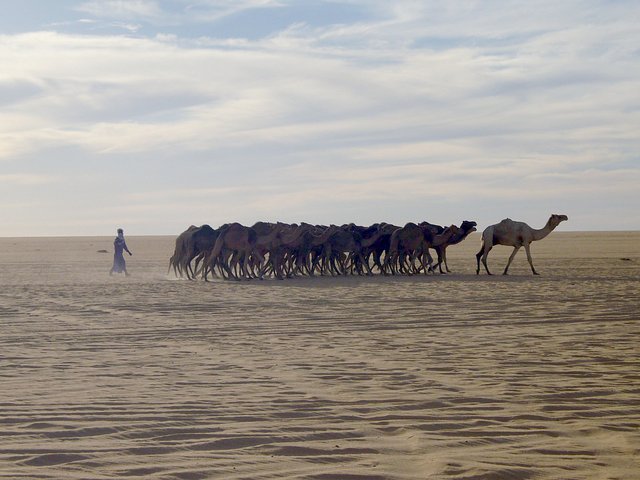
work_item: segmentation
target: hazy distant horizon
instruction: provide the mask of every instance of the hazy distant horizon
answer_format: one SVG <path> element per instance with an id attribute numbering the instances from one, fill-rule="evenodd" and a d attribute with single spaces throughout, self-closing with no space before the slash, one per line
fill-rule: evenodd
<path id="1" fill-rule="evenodd" d="M 132 233 L 150 235 L 178 233 L 191 224 L 218 225 L 236 220 L 248 226 L 259 220 L 327 224 L 426 221 L 444 225 L 473 219 L 482 227 L 510 217 L 540 228 L 552 213 L 569 215 L 564 231 L 634 231 L 640 229 L 640 55 L 639 2 L 629 1 L 450 2 L 374 1 L 212 0 L 26 0 L 4 4 L 0 27 L 0 203 L 0 236 L 108 235 L 119 226 Z"/>
<path id="2" fill-rule="evenodd" d="M 116 236 L 115 232 L 112 234 L 88 235 L 75 234 L 77 235 L 43 235 L 21 236 L 16 236 L 0 235 L 0 238 L 8 239 L 47 238 L 110 238 Z M 633 234 L 640 233 L 640 230 L 568 230 L 556 230 L 552 232 L 553 235 L 564 234 L 592 234 L 617 233 L 615 234 L 628 233 Z M 186 229 L 186 227 L 181 231 L 171 233 L 149 234 L 124 234 L 128 238 L 160 237 L 176 237 Z M 478 232 L 470 234 L 469 238 L 472 239 L 477 236 L 479 240 L 483 227 L 481 227 Z"/>

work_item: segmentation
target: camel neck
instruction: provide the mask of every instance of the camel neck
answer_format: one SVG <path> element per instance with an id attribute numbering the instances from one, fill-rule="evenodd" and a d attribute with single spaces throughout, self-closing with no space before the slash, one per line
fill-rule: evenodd
<path id="1" fill-rule="evenodd" d="M 545 226 L 541 229 L 534 229 L 532 239 L 535 241 L 541 240 L 547 236 L 553 231 L 555 227 L 551 226 L 550 219 Z"/>
<path id="2" fill-rule="evenodd" d="M 436 235 L 433 237 L 433 241 L 432 246 L 436 247 L 441 245 L 449 241 L 455 235 L 450 231 L 446 232 L 441 233 L 443 234 Z"/>

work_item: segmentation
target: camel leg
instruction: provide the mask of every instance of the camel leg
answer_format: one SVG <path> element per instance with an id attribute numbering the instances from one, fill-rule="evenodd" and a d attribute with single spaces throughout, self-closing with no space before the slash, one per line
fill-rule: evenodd
<path id="1" fill-rule="evenodd" d="M 446 254 L 446 247 L 445 247 L 442 252 L 442 260 L 445 266 L 445 270 L 447 273 L 451 273 L 451 271 L 448 266 Z"/>
<path id="2" fill-rule="evenodd" d="M 403 254 L 400 258 L 400 263 L 399 272 L 402 274 L 406 274 L 411 275 L 412 273 L 411 268 L 411 264 L 413 252 L 409 253 L 411 254 Z"/>
<path id="3" fill-rule="evenodd" d="M 201 268 L 198 267 L 200 267 L 200 263 L 203 258 L 203 254 L 201 252 L 195 259 L 195 265 L 193 268 L 194 274 L 194 278 L 200 275 Z"/>
<path id="4" fill-rule="evenodd" d="M 170 260 L 169 268 L 167 274 L 169 274 L 171 269 L 173 267 L 174 275 L 177 279 L 178 275 L 178 260 L 175 259 L 173 255 Z"/>
<path id="5" fill-rule="evenodd" d="M 229 280 L 233 279 L 234 280 L 238 280 L 238 279 L 234 272 L 236 268 L 236 264 L 237 260 L 238 252 L 229 250 L 225 255 L 226 259 L 223 259 L 221 266 L 225 268 L 227 275 L 226 279 Z"/>
<path id="6" fill-rule="evenodd" d="M 384 269 L 385 275 L 389 274 L 393 274 L 393 272 L 391 268 L 390 258 L 391 258 L 388 253 L 385 255 L 384 264 Z"/>
<path id="7" fill-rule="evenodd" d="M 477 266 L 477 274 L 479 274 L 480 266 L 480 260 L 482 260 L 482 262 L 488 275 L 492 275 L 488 268 L 487 259 L 488 255 L 491 250 L 493 246 L 491 245 L 486 245 L 481 248 L 481 249 L 476 256 L 477 258 L 478 265 Z"/>
<path id="8" fill-rule="evenodd" d="M 362 264 L 363 265 L 365 270 L 364 274 L 368 276 L 373 275 L 373 274 L 370 263 L 370 254 L 369 254 L 365 257 L 364 255 L 360 255 L 361 260 Z"/>
<path id="9" fill-rule="evenodd" d="M 381 273 L 385 276 L 389 274 L 389 272 L 387 266 L 386 260 L 388 257 L 389 253 L 386 251 L 378 253 L 377 254 L 377 260 Z M 382 258 L 383 253 L 384 255 L 384 261 Z"/>
<path id="10" fill-rule="evenodd" d="M 480 271 L 480 263 L 481 257 L 483 253 L 484 249 L 484 245 L 483 244 L 481 248 L 476 255 L 477 263 L 477 267 L 476 274 L 478 275 Z"/>
<path id="11" fill-rule="evenodd" d="M 242 280 L 247 280 L 251 278 L 249 273 L 248 264 L 250 252 L 242 251 L 239 258 L 239 274 Z"/>
<path id="12" fill-rule="evenodd" d="M 430 267 L 427 255 L 425 252 L 423 252 L 419 254 L 417 258 L 419 262 L 419 267 L 417 273 L 423 272 L 424 275 L 427 275 Z"/>
<path id="13" fill-rule="evenodd" d="M 530 243 L 529 245 L 528 243 L 524 245 L 528 261 L 531 267 L 532 271 L 534 275 L 539 275 L 537 271 L 535 269 L 533 265 L 533 263 L 530 251 Z"/>
<path id="14" fill-rule="evenodd" d="M 373 254 L 372 252 L 373 258 L 373 265 L 375 268 L 376 266 L 380 274 L 385 274 L 382 264 L 381 259 L 381 254 L 374 250 Z"/>
<path id="15" fill-rule="evenodd" d="M 196 275 L 195 274 L 194 270 L 191 264 L 193 257 L 191 257 L 187 263 L 186 269 L 187 277 L 190 280 L 195 280 Z"/>
<path id="16" fill-rule="evenodd" d="M 441 247 L 435 247 L 434 249 L 436 252 L 438 261 L 436 265 L 431 268 L 435 271 L 436 268 L 438 268 L 440 274 L 444 274 L 442 267 L 442 266 L 444 259 L 444 249 Z"/>
<path id="17" fill-rule="evenodd" d="M 389 256 L 385 265 L 388 266 L 388 271 L 389 271 L 391 275 L 396 275 L 398 274 L 397 269 L 397 267 L 399 259 L 399 254 L 398 252 L 394 252 L 389 255 Z"/>
<path id="18" fill-rule="evenodd" d="M 347 263 L 348 258 L 347 257 L 344 253 L 340 253 L 338 257 L 339 266 L 340 266 L 342 270 L 341 274 L 344 275 L 348 275 L 349 273 L 349 267 Z"/>
<path id="19" fill-rule="evenodd" d="M 208 256 L 203 262 L 201 267 L 202 269 L 202 277 L 205 282 L 209 282 L 208 281 L 209 262 L 208 264 L 209 259 Z"/>
<path id="20" fill-rule="evenodd" d="M 397 275 L 398 273 L 398 267 L 400 259 L 400 254 L 396 252 L 390 258 L 389 265 L 390 271 L 392 275 Z"/>
<path id="21" fill-rule="evenodd" d="M 393 254 L 389 256 L 389 260 L 388 264 L 389 270 L 392 276 L 397 274 L 397 263 L 399 260 L 399 254 L 395 251 Z"/>
<path id="22" fill-rule="evenodd" d="M 509 258 L 506 266 L 504 270 L 503 275 L 507 275 L 507 274 L 509 267 L 520 248 L 520 246 L 515 246 L 513 251 Z"/>
<path id="23" fill-rule="evenodd" d="M 262 279 L 260 280 L 264 279 L 263 266 L 266 268 L 266 261 L 265 256 L 263 256 L 260 252 L 256 251 L 255 253 L 257 258 L 257 264 L 259 268 L 258 275 L 257 273 L 257 278 Z"/>
<path id="24" fill-rule="evenodd" d="M 404 271 L 407 275 L 413 275 L 418 272 L 415 266 L 416 252 L 412 250 L 410 254 L 405 255 L 403 259 Z"/>
<path id="25" fill-rule="evenodd" d="M 425 252 L 426 260 L 427 264 L 425 268 L 425 274 L 427 274 L 427 270 L 431 273 L 435 273 L 435 267 L 433 264 L 434 259 L 433 258 L 427 249 L 426 254 Z"/>
<path id="26" fill-rule="evenodd" d="M 412 262 L 412 266 L 415 274 L 419 274 L 424 268 L 424 254 L 418 251 L 416 251 Z"/>
<path id="27" fill-rule="evenodd" d="M 406 274 L 410 275 L 411 271 L 408 269 L 410 268 L 411 254 L 413 253 L 409 254 L 404 253 L 400 255 L 399 256 L 398 270 L 399 274 Z"/>
<path id="28" fill-rule="evenodd" d="M 274 276 L 276 279 L 283 280 L 282 266 L 281 266 L 280 262 L 280 258 L 278 254 L 274 254 L 273 257 L 270 253 L 270 263 L 271 261 Z"/>

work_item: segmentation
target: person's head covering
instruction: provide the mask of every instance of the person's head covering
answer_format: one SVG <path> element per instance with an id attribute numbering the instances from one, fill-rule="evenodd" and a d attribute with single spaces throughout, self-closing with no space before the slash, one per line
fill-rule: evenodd
<path id="1" fill-rule="evenodd" d="M 124 238 L 123 230 L 122 228 L 118 228 L 117 231 L 117 236 L 120 238 Z"/>

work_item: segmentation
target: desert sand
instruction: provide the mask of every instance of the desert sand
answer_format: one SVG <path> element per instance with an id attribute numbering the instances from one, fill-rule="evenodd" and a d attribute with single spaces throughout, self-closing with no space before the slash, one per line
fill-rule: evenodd
<path id="1" fill-rule="evenodd" d="M 13 479 L 336 479 L 640 479 L 640 232 L 590 233 L 556 232 L 531 247 L 539 277 L 532 276 L 523 251 L 518 254 L 508 277 L 475 275 L 475 255 L 480 243 L 478 233 L 447 251 L 452 274 L 408 277 L 326 278 L 205 283 L 176 279 L 165 273 L 175 237 L 126 237 L 134 256 L 126 257 L 131 277 L 109 277 L 114 238 L 0 238 L 0 478 Z M 501 272 L 511 249 L 497 246 L 488 259 L 495 273 Z"/>

